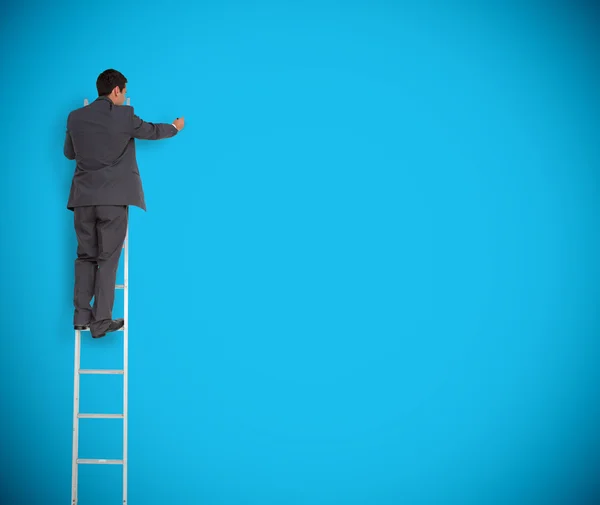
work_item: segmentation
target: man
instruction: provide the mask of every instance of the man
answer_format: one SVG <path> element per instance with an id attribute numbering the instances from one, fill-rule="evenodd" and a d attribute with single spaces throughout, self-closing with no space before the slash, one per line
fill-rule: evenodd
<path id="1" fill-rule="evenodd" d="M 133 205 L 146 210 L 145 199 L 135 153 L 135 139 L 158 140 L 173 137 L 184 128 L 184 118 L 178 118 L 171 124 L 146 122 L 135 115 L 133 107 L 124 106 L 127 80 L 120 72 L 108 68 L 97 77 L 98 98 L 89 105 L 73 111 L 68 115 L 64 154 L 69 160 L 76 160 L 76 167 L 66 208 L 74 212 L 74 224 L 78 242 L 75 264 L 74 313 L 74 329 L 80 330 L 90 329 L 93 338 L 99 338 L 124 326 L 124 319 L 112 320 L 112 313 L 117 270 L 127 228 L 129 206 Z M 94 306 L 89 306 L 94 296 Z"/>

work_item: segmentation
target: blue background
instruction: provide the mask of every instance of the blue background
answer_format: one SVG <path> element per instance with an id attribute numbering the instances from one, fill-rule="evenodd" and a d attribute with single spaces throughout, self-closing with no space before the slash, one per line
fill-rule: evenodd
<path id="1" fill-rule="evenodd" d="M 188 124 L 180 136 L 160 142 L 138 142 L 138 155 L 149 211 L 131 211 L 129 504 L 283 505 L 596 504 L 600 461 L 599 222 L 600 115 L 597 10 L 584 3 L 512 4 L 365 2 L 128 2 L 2 4 L 1 11 L 1 268 L 0 390 L 2 405 L 0 503 L 58 505 L 70 501 L 73 365 L 72 289 L 76 239 L 66 202 L 74 164 L 62 156 L 67 113 L 95 95 L 95 77 L 107 67 L 124 72 L 135 112 L 148 121 L 169 122 L 183 114 Z M 121 420 L 81 420 L 81 458 L 120 458 Z M 80 504 L 120 503 L 121 467 L 81 466 Z M 121 377 L 83 377 L 82 411 L 121 411 Z M 83 367 L 119 367 L 122 333 L 97 342 L 83 339 Z M 120 297 L 114 315 L 122 314 Z"/>

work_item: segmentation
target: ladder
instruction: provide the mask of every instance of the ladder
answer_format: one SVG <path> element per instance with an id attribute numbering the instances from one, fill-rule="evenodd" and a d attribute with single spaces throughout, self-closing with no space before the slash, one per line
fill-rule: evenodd
<path id="1" fill-rule="evenodd" d="M 124 253 L 123 284 L 116 284 L 115 289 L 122 289 L 124 301 L 124 326 L 119 331 L 123 331 L 123 370 L 97 369 L 81 369 L 81 330 L 75 330 L 74 394 L 73 421 L 72 466 L 72 505 L 78 505 L 78 470 L 80 464 L 101 464 L 122 465 L 123 477 L 122 491 L 123 495 L 123 505 L 127 505 L 127 460 L 128 404 L 128 259 L 129 223 L 128 223 L 123 247 Z M 123 454 L 122 459 L 79 459 L 79 419 L 123 419 Z M 79 408 L 80 386 L 80 376 L 85 375 L 123 375 L 123 412 L 119 414 L 80 413 Z M 84 105 L 88 106 L 88 100 L 84 99 Z M 127 105 L 130 105 L 130 99 L 127 97 Z M 82 331 L 89 333 L 90 329 Z"/>

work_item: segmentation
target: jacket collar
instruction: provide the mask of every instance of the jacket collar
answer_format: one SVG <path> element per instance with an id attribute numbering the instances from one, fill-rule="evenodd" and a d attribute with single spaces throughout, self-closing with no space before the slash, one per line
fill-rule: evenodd
<path id="1" fill-rule="evenodd" d="M 111 108 L 111 110 L 114 105 L 114 103 L 108 97 L 104 96 L 100 96 L 94 101 L 104 101 L 109 103 Z"/>

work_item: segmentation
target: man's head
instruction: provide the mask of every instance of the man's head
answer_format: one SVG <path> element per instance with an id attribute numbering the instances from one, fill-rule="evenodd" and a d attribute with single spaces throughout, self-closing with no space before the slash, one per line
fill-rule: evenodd
<path id="1" fill-rule="evenodd" d="M 116 105 L 122 105 L 125 101 L 127 79 L 121 73 L 113 69 L 107 69 L 98 76 L 96 84 L 98 93 L 98 96 L 106 96 Z"/>

